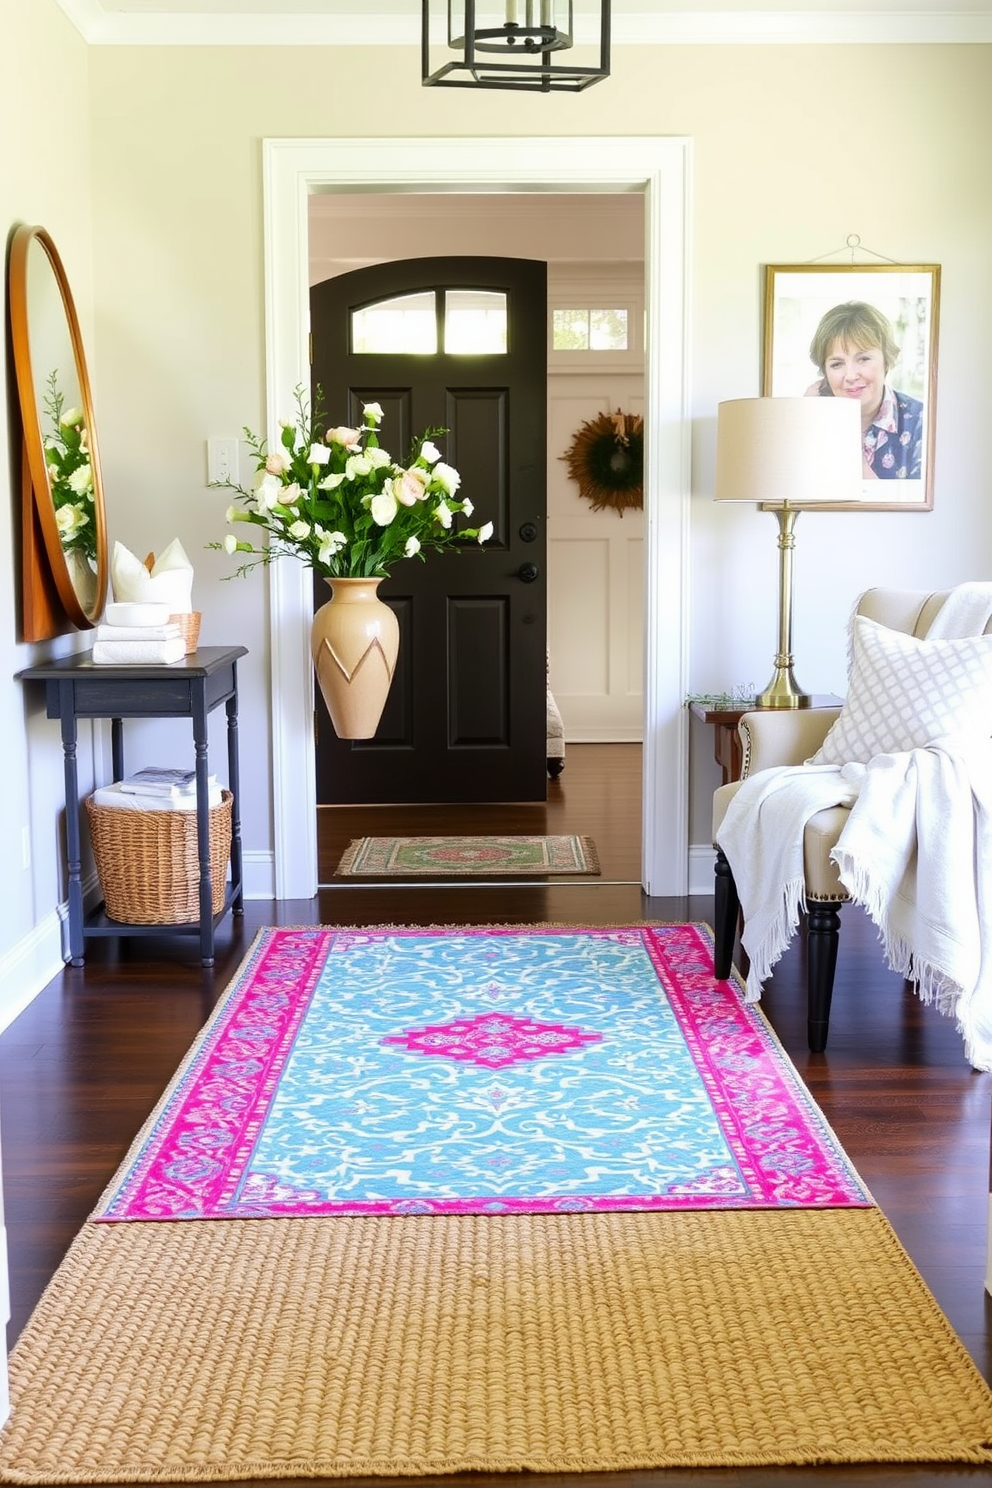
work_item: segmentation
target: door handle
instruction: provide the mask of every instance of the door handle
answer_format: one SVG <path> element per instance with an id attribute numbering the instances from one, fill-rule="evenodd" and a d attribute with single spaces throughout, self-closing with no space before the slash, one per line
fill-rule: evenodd
<path id="1" fill-rule="evenodd" d="M 538 579 L 540 571 L 536 564 L 529 562 L 525 562 L 519 568 L 517 572 L 517 577 L 524 583 L 531 583 Z"/>

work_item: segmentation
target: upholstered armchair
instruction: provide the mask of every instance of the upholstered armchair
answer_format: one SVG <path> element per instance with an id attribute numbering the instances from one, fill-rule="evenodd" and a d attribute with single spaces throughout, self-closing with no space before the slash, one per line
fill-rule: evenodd
<path id="1" fill-rule="evenodd" d="M 830 855 L 850 814 L 850 807 L 834 806 L 811 815 L 803 835 L 803 865 L 806 907 L 808 1032 L 809 1048 L 818 1053 L 826 1046 L 842 909 L 849 898 Z M 738 726 L 743 752 L 742 779 L 774 766 L 801 765 L 816 753 L 840 713 L 839 709 L 755 711 L 744 715 Z M 719 979 L 730 975 L 741 904 L 729 863 L 717 844 L 719 830 L 740 782 L 732 782 L 715 791 L 713 807 L 713 839 L 716 850 L 715 879 L 715 974 Z M 915 591 L 876 588 L 863 594 L 856 613 L 894 631 L 919 638 L 925 637 L 949 592 Z M 992 632 L 992 621 L 988 623 L 984 633 Z"/>

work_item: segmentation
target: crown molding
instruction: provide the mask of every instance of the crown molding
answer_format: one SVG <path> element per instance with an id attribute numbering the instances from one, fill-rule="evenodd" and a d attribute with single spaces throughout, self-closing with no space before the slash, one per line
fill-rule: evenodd
<path id="1" fill-rule="evenodd" d="M 905 44 L 992 44 L 992 14 L 973 11 L 715 11 L 641 12 L 623 9 L 623 0 L 613 6 L 612 45 L 672 45 Z M 300 13 L 108 12 L 98 0 L 56 0 L 86 42 L 92 45 L 151 46 L 420 46 L 420 18 L 407 12 L 312 14 Z M 583 37 L 579 15 L 576 27 L 578 41 L 595 39 Z"/>
<path id="2" fill-rule="evenodd" d="M 613 44 L 701 45 L 880 44 L 959 44 L 992 43 L 992 14 L 969 11 L 865 11 L 710 11 L 615 15 L 612 31 Z"/>
<path id="3" fill-rule="evenodd" d="M 359 46 L 420 46 L 419 17 L 409 14 L 385 12 L 364 15 L 356 11 L 336 14 L 285 13 L 106 12 L 99 0 L 55 0 L 86 41 L 92 45 L 145 46 Z"/>

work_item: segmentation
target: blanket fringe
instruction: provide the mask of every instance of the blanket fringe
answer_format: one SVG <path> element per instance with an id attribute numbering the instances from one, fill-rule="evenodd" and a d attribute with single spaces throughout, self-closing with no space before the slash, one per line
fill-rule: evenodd
<path id="1" fill-rule="evenodd" d="M 934 1005 L 941 1014 L 954 1019 L 957 1031 L 964 1039 L 966 1060 L 973 1068 L 984 1071 L 992 1070 L 988 1042 L 971 1025 L 971 1018 L 963 1011 L 964 989 L 947 977 L 936 964 L 916 958 L 910 943 L 902 936 L 892 933 L 886 926 L 886 899 L 878 882 L 861 866 L 855 865 L 850 854 L 838 847 L 832 852 L 843 882 L 853 901 L 863 908 L 875 926 L 888 968 L 911 984 L 915 993 L 925 1005 Z"/>
<path id="2" fill-rule="evenodd" d="M 748 945 L 747 926 L 745 922 L 742 943 L 750 962 L 745 991 L 745 1002 L 754 1003 L 760 1000 L 762 984 L 790 944 L 799 924 L 800 912 L 806 908 L 804 875 L 786 881 L 776 915 L 765 929 L 760 945 Z"/>

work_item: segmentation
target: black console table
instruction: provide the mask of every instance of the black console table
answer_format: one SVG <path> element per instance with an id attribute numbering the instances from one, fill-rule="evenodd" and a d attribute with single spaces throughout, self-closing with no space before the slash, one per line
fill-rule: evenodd
<path id="1" fill-rule="evenodd" d="M 20 681 L 45 683 L 48 718 L 60 720 L 64 757 L 68 894 L 69 962 L 83 965 L 85 937 L 199 934 L 202 965 L 214 965 L 214 929 L 227 912 L 243 914 L 243 882 L 239 800 L 237 660 L 248 653 L 245 647 L 230 647 L 203 647 L 177 663 L 153 665 L 93 665 L 89 652 L 27 668 L 16 674 Z M 189 924 L 129 925 L 108 919 L 102 907 L 86 920 L 83 907 L 77 761 L 77 720 L 110 717 L 114 780 L 124 778 L 123 718 L 187 717 L 191 719 L 195 756 L 200 920 Z M 207 717 L 221 702 L 226 706 L 229 785 L 232 796 L 231 880 L 222 910 L 214 916 L 210 858 Z"/>

